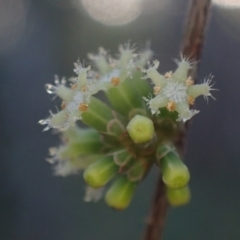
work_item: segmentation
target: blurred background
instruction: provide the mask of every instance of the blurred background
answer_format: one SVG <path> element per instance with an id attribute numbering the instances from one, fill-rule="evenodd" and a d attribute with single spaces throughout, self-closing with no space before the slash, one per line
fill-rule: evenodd
<path id="1" fill-rule="evenodd" d="M 85 187 L 81 175 L 63 178 L 53 176 L 51 167 L 45 160 L 48 153 L 48 148 L 59 144 L 58 137 L 48 132 L 42 132 L 43 127 L 37 124 L 38 120 L 48 117 L 48 109 L 54 109 L 56 104 L 45 91 L 44 83 L 53 83 L 54 75 L 69 77 L 73 75 L 73 63 L 78 59 L 87 61 L 87 52 L 96 52 L 101 45 L 115 54 L 119 44 L 130 40 L 141 48 L 149 41 L 157 59 L 161 61 L 160 73 L 175 69 L 173 58 L 178 58 L 180 54 L 180 46 L 188 4 L 188 0 L 145 0 L 141 6 L 136 0 L 131 1 L 125 15 L 117 15 L 128 1 L 122 1 L 122 6 L 109 8 L 106 15 L 103 7 L 98 12 L 94 7 L 99 0 L 83 1 L 88 12 L 82 6 L 80 0 L 0 0 L 0 240 L 104 240 L 108 239 L 121 240 L 141 239 L 149 210 L 157 175 L 156 169 L 152 171 L 148 178 L 140 185 L 130 207 L 123 212 L 117 212 L 107 207 L 103 201 L 96 203 L 85 203 L 83 199 Z M 192 176 L 190 185 L 192 192 L 192 202 L 185 207 L 170 210 L 167 217 L 164 240 L 213 240 L 240 239 L 240 122 L 240 13 L 240 9 L 231 9 L 214 6 L 209 24 L 197 81 L 201 82 L 210 74 L 214 75 L 215 88 L 220 90 L 213 93 L 216 101 L 209 99 L 208 103 L 202 99 L 197 99 L 196 108 L 202 112 L 195 116 L 188 132 L 187 140 L 186 161 Z"/>

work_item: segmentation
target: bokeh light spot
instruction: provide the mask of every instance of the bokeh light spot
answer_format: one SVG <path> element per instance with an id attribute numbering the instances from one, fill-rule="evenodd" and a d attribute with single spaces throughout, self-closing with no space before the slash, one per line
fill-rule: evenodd
<path id="1" fill-rule="evenodd" d="M 130 22 L 136 18 L 138 17 L 141 12 L 142 8 L 142 5 L 141 0 L 100 0 L 102 1 L 96 0 L 82 0 L 82 5 L 92 18 L 106 25 L 110 25 L 114 26 L 119 25 L 124 25 Z"/>
<path id="2" fill-rule="evenodd" d="M 220 6 L 230 8 L 236 8 L 236 7 L 240 8 L 240 0 L 213 0 L 213 3 Z"/>

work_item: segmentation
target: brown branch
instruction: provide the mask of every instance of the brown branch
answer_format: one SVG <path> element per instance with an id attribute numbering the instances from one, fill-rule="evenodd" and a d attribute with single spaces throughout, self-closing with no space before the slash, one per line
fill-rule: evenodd
<path id="1" fill-rule="evenodd" d="M 191 0 L 189 11 L 189 14 L 186 23 L 184 37 L 183 35 L 182 48 L 181 46 L 183 56 L 184 56 L 196 62 L 195 66 L 192 72 L 193 77 L 196 76 L 197 68 L 201 55 L 204 42 L 205 35 L 207 24 L 210 14 L 210 12 L 211 0 Z"/>
<path id="2" fill-rule="evenodd" d="M 149 219 L 147 221 L 147 226 L 144 238 L 146 240 L 151 240 L 160 239 L 160 234 L 164 233 L 163 232 L 163 231 L 168 204 L 165 195 L 165 186 L 162 180 L 162 178 L 160 174 L 159 177 L 155 194 L 152 205 L 152 207 Z"/>
<path id="3" fill-rule="evenodd" d="M 201 54 L 204 42 L 205 32 L 208 20 L 210 14 L 210 10 L 211 0 L 191 0 L 190 3 L 189 13 L 187 19 L 185 27 L 185 33 L 183 38 L 182 47 L 181 46 L 183 56 L 195 61 L 196 63 L 190 74 L 194 77 L 196 76 L 197 69 Z M 153 201 L 150 215 L 146 225 L 146 230 L 144 240 L 160 240 L 162 239 L 165 220 L 168 206 L 165 195 L 165 187 L 163 182 L 161 176 L 159 176 L 155 194 Z M 176 143 L 180 153 L 184 153 L 185 139 L 185 130 L 183 129 Z"/>

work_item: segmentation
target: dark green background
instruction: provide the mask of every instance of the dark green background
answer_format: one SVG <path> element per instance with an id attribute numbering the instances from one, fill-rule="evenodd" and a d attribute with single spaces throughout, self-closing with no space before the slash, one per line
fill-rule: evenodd
<path id="1" fill-rule="evenodd" d="M 107 207 L 103 201 L 96 204 L 83 202 L 84 184 L 81 175 L 63 178 L 52 176 L 51 166 L 44 160 L 48 152 L 48 148 L 59 143 L 57 136 L 50 133 L 42 133 L 42 126 L 37 124 L 38 120 L 47 117 L 48 109 L 53 109 L 57 105 L 44 90 L 44 83 L 53 82 L 53 74 L 69 77 L 73 75 L 73 62 L 78 59 L 83 60 L 88 52 L 96 52 L 98 47 L 103 46 L 116 54 L 118 45 L 130 39 L 142 47 L 147 39 L 151 41 L 155 56 L 161 62 L 160 73 L 175 69 L 173 58 L 178 58 L 188 0 L 168 0 L 169 5 L 162 9 L 145 12 L 136 20 L 128 25 L 119 27 L 106 27 L 90 19 L 86 13 L 79 11 L 66 0 L 33 0 L 27 2 L 25 29 L 20 38 L 12 36 L 10 31 L 16 24 L 8 29 L 1 28 L 10 19 L 16 19 L 17 10 L 15 0 L 0 0 L 0 141 L 0 240 L 131 240 L 140 239 L 144 231 L 144 225 L 149 209 L 158 169 L 153 170 L 150 175 L 140 186 L 130 207 L 125 212 L 116 212 Z M 240 37 L 239 11 L 232 13 L 214 8 L 208 30 L 197 81 L 200 82 L 211 73 L 215 76 L 215 87 L 220 91 L 212 93 L 218 101 L 210 99 L 208 104 L 202 99 L 197 100 L 196 107 L 202 112 L 195 116 L 188 133 L 185 160 L 191 171 L 192 202 L 187 206 L 177 209 L 170 209 L 167 219 L 164 240 L 240 240 L 240 97 Z M 155 0 L 156 5 L 160 4 L 160 0 Z"/>

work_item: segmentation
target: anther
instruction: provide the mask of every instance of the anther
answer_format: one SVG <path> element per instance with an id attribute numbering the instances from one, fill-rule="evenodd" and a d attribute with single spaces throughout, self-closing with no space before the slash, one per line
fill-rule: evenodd
<path id="1" fill-rule="evenodd" d="M 155 96 L 156 95 L 160 92 L 161 88 L 159 85 L 156 85 L 153 89 L 154 91 Z"/>
<path id="2" fill-rule="evenodd" d="M 81 103 L 78 107 L 78 109 L 82 112 L 86 112 L 88 109 L 88 105 L 84 103 Z"/>
<path id="3" fill-rule="evenodd" d="M 195 99 L 194 97 L 190 96 L 189 97 L 188 95 L 187 100 L 190 105 L 194 105 Z"/>
<path id="4" fill-rule="evenodd" d="M 63 101 L 62 100 L 61 107 L 62 110 L 66 108 L 66 103 Z"/>
<path id="5" fill-rule="evenodd" d="M 194 84 L 194 82 L 191 76 L 189 76 L 186 81 L 186 85 L 189 86 L 195 85 Z"/>
<path id="6" fill-rule="evenodd" d="M 82 87 L 81 91 L 84 92 L 88 91 L 87 90 L 87 87 L 85 86 L 83 87 Z"/>
<path id="7" fill-rule="evenodd" d="M 113 77 L 111 80 L 111 84 L 114 86 L 118 86 L 120 83 L 120 79 L 117 77 Z"/>
<path id="8" fill-rule="evenodd" d="M 166 78 L 172 78 L 173 72 L 171 71 L 167 72 L 166 72 L 164 76 Z"/>
<path id="9" fill-rule="evenodd" d="M 77 88 L 77 84 L 73 84 L 71 87 L 72 91 L 73 90 Z"/>
<path id="10" fill-rule="evenodd" d="M 165 107 L 169 110 L 167 111 L 173 112 L 171 111 L 175 111 L 176 107 L 175 102 L 171 101 L 170 100 L 167 104 L 167 107 Z"/>

